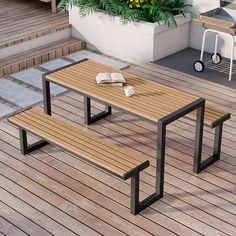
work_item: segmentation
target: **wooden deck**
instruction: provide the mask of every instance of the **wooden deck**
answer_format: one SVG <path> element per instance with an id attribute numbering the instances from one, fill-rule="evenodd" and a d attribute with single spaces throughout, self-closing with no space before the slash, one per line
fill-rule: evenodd
<path id="1" fill-rule="evenodd" d="M 222 153 L 221 160 L 198 175 L 192 174 L 194 123 L 185 119 L 180 120 L 171 125 L 168 130 L 167 153 L 165 175 L 165 194 L 163 198 L 144 211 L 140 215 L 134 216 L 129 213 L 129 183 L 116 178 L 55 147 L 48 145 L 26 156 L 21 155 L 19 149 L 19 139 L 17 129 L 4 120 L 0 124 L 0 235 L 63 235 L 144 235 L 236 235 L 236 229 L 236 108 L 236 94 L 235 90 L 177 73 L 152 64 L 148 64 L 144 66 L 131 66 L 127 71 L 206 98 L 208 104 L 232 113 L 232 117 L 224 127 Z M 92 125 L 88 129 L 102 139 L 112 140 L 117 146 L 122 146 L 142 154 L 144 158 L 150 160 L 152 166 L 141 176 L 142 181 L 141 186 L 142 196 L 152 193 L 154 189 L 154 165 L 156 149 L 156 127 L 136 117 L 114 110 L 113 115 Z M 83 99 L 79 94 L 69 93 L 53 100 L 53 115 L 85 129 L 83 122 Z M 204 157 L 210 153 L 213 141 L 212 130 L 205 128 L 204 150 Z M 103 106 L 94 103 L 94 112 L 101 110 Z M 30 140 L 35 141 L 34 137 L 30 136 Z"/>
<path id="2" fill-rule="evenodd" d="M 51 13 L 51 4 L 42 2 L 38 0 L 1 0 L 0 3 L 0 48 L 3 48 L 9 46 L 47 34 L 60 30 L 64 27 L 68 27 L 69 23 L 68 15 L 54 14 Z"/>

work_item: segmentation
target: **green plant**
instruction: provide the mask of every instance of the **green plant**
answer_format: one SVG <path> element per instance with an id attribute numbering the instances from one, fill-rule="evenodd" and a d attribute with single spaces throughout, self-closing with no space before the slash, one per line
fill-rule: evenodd
<path id="1" fill-rule="evenodd" d="M 108 14 L 112 16 L 120 16 L 123 23 L 127 23 L 133 21 L 139 21 L 141 20 L 151 22 L 155 22 L 159 23 L 163 21 L 167 26 L 172 28 L 176 26 L 176 21 L 174 16 L 178 14 L 182 14 L 185 18 L 188 15 L 193 15 L 189 9 L 189 5 L 184 4 L 183 0 L 61 0 L 58 6 L 58 11 L 65 12 L 69 8 L 77 5 L 80 9 L 80 14 L 84 17 L 93 12 L 97 10 L 104 10 Z"/>
<path id="2" fill-rule="evenodd" d="M 186 5 L 183 1 L 184 0 L 151 0 L 149 4 L 145 5 L 142 10 L 143 12 L 142 17 L 141 15 L 140 20 L 151 22 L 158 22 L 156 23 L 164 22 L 167 26 L 172 28 L 177 26 L 176 20 L 175 19 L 175 15 L 181 14 L 185 17 L 189 15 L 194 16 L 190 9 L 189 8 L 190 5 Z"/>

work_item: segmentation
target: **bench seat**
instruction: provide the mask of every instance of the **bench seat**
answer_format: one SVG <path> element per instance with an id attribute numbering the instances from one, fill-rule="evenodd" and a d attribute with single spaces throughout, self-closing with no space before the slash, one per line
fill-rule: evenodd
<path id="1" fill-rule="evenodd" d="M 93 163 L 125 180 L 129 178 L 134 170 L 144 168 L 149 167 L 149 162 L 135 156 L 126 150 L 118 147 L 109 142 L 95 137 L 80 129 L 53 117 L 45 114 L 34 108 L 33 108 L 17 114 L 9 118 L 10 122 L 40 137 L 45 140 L 55 144 L 83 158 L 88 161 Z"/>
<path id="2" fill-rule="evenodd" d="M 226 120 L 230 119 L 230 114 L 220 110 L 206 106 L 205 108 L 204 121 L 204 125 L 205 125 L 213 129 L 215 129 L 214 137 L 213 154 L 209 157 L 203 161 L 196 163 L 194 163 L 194 173 L 198 173 L 205 169 L 209 166 L 215 162 L 220 159 L 221 150 L 222 136 L 223 128 L 223 124 Z M 196 121 L 197 110 L 192 112 L 185 116 L 192 120 Z"/>
<path id="3" fill-rule="evenodd" d="M 230 118 L 230 114 L 217 109 L 206 106 L 205 110 L 204 123 L 207 126 L 211 128 L 215 128 L 217 126 Z M 196 120 L 196 111 L 194 111 L 190 113 L 185 117 L 188 117 L 189 119 Z"/>
<path id="4" fill-rule="evenodd" d="M 21 151 L 24 155 L 33 151 L 49 143 L 54 144 L 65 150 L 70 152 L 78 157 L 83 159 L 103 169 L 124 180 L 131 178 L 131 213 L 136 214 L 158 199 L 154 196 L 150 196 L 145 200 L 139 203 L 139 176 L 140 172 L 149 166 L 149 162 L 125 149 L 117 146 L 100 138 L 94 136 L 89 133 L 56 118 L 48 115 L 34 108 L 29 109 L 18 113 L 8 118 L 9 122 L 19 127 L 21 146 Z M 43 139 L 34 144 L 28 145 L 27 140 L 27 131 Z"/>

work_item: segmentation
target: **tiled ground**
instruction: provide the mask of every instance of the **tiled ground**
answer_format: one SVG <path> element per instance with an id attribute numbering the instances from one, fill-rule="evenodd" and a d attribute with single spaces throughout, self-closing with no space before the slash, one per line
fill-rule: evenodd
<path id="1" fill-rule="evenodd" d="M 45 72 L 46 71 L 42 71 L 36 68 L 31 68 L 26 70 L 25 70 L 12 75 L 13 78 L 26 84 L 29 84 L 38 89 L 42 90 L 42 76 Z M 51 92 L 53 95 L 57 95 L 61 93 L 66 91 L 67 90 L 63 88 L 54 84 L 52 84 L 51 87 Z"/>
<path id="2" fill-rule="evenodd" d="M 94 60 L 107 65 L 111 66 L 115 68 L 122 69 L 127 68 L 129 65 L 125 63 L 97 54 L 87 50 L 83 50 L 73 54 L 61 59 L 57 59 L 43 64 L 37 67 L 28 69 L 17 73 L 10 76 L 10 78 L 0 78 L 0 119 L 4 118 L 19 109 L 26 108 L 36 104 L 42 101 L 42 74 L 46 72 L 51 71 L 72 63 L 86 58 Z M 55 85 L 51 85 L 51 91 L 54 96 L 66 92 L 65 88 Z"/>

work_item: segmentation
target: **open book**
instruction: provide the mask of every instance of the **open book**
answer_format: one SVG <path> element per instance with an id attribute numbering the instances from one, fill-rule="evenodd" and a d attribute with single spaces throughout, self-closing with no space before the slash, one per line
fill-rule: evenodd
<path id="1" fill-rule="evenodd" d="M 102 86 L 107 86 L 118 87 L 122 87 L 126 82 L 125 78 L 124 78 L 123 74 L 119 73 L 98 73 L 98 76 L 97 74 L 96 79 L 97 85 Z"/>

